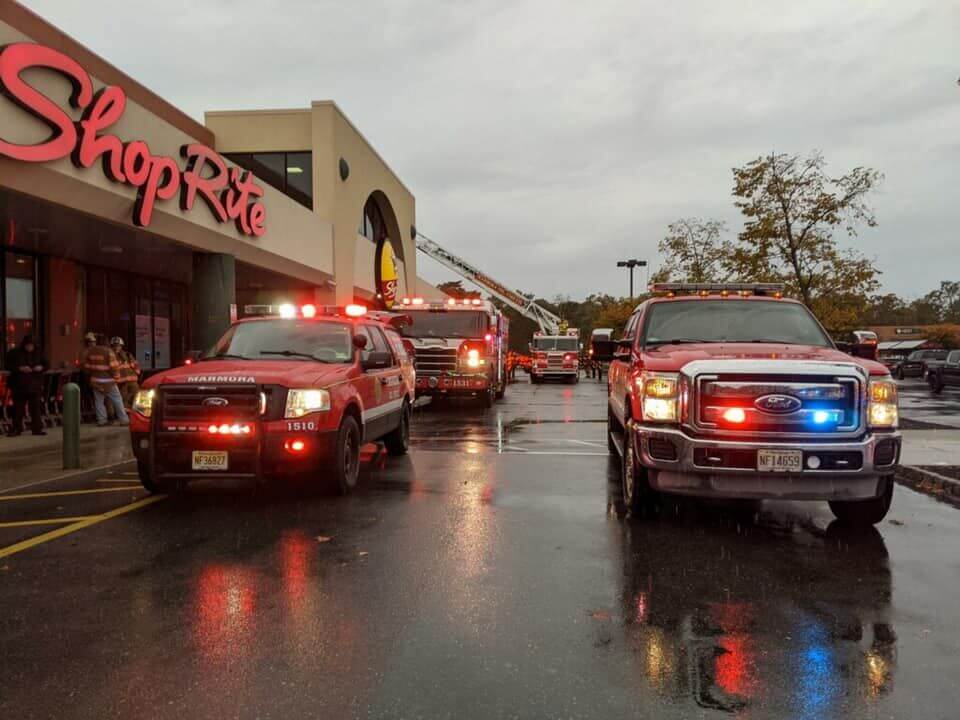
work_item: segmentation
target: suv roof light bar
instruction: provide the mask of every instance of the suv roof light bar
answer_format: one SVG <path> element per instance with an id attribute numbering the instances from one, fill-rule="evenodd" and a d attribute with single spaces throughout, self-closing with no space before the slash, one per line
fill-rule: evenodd
<path id="1" fill-rule="evenodd" d="M 653 283 L 648 287 L 652 293 L 665 294 L 672 296 L 679 294 L 689 294 L 704 297 L 713 294 L 718 294 L 727 298 L 732 292 L 744 297 L 749 295 L 782 297 L 785 287 L 784 283 Z"/>

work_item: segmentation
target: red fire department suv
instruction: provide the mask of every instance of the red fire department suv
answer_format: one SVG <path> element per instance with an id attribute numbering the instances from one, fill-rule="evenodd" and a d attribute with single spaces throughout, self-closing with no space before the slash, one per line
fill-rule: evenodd
<path id="1" fill-rule="evenodd" d="M 835 516 L 852 524 L 879 523 L 890 507 L 900 446 L 897 387 L 883 364 L 841 352 L 807 308 L 798 302 L 781 298 L 782 287 L 769 284 L 704 285 L 660 284 L 653 291 L 663 293 L 640 304 L 629 320 L 609 370 L 609 450 L 621 456 L 623 498 L 630 511 L 637 512 L 658 492 L 721 498 L 827 500 Z"/>
<path id="2" fill-rule="evenodd" d="M 360 445 L 381 439 L 391 455 L 407 452 L 415 379 L 413 364 L 393 323 L 403 318 L 367 313 L 362 306 L 321 309 L 308 305 L 298 309 L 281 305 L 279 316 L 248 318 L 234 323 L 207 354 L 193 363 L 152 376 L 136 396 L 131 417 L 132 442 L 142 484 L 152 492 L 179 491 L 187 481 L 200 478 L 264 479 L 285 474 L 307 475 L 327 479 L 342 493 L 348 493 L 357 483 Z"/>

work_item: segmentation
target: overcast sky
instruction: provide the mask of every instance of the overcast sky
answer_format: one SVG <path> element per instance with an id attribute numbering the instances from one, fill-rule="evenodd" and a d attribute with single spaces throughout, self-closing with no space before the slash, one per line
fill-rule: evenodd
<path id="1" fill-rule="evenodd" d="M 960 279 L 960 86 L 960 2 L 956 0 L 855 0 L 652 2 L 565 1 L 287 0 L 122 0 L 27 0 L 26 5 L 186 112 L 201 120 L 205 110 L 307 106 L 312 99 L 334 99 L 394 168 L 417 198 L 417 225 L 423 232 L 508 285 L 545 296 L 627 292 L 626 271 L 615 268 L 616 260 L 635 256 L 657 266 L 657 243 L 671 220 L 692 215 L 724 219 L 735 233 L 740 223 L 731 199 L 731 169 L 763 153 L 822 150 L 837 175 L 855 165 L 873 166 L 887 176 L 872 200 L 880 226 L 864 231 L 855 243 L 880 266 L 885 289 L 915 298 L 945 279 Z M 421 275 L 434 282 L 450 278 L 449 273 L 421 255 Z"/>

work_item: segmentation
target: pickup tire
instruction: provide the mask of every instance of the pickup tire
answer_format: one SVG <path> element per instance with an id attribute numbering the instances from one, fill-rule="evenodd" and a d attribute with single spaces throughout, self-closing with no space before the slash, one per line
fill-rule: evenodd
<path id="1" fill-rule="evenodd" d="M 624 449 L 621 464 L 621 483 L 623 502 L 628 513 L 635 518 L 641 516 L 644 512 L 652 507 L 655 496 L 647 481 L 646 472 L 637 459 L 632 421 L 628 420 L 624 429 Z"/>
<path id="2" fill-rule="evenodd" d="M 829 506 L 834 515 L 841 523 L 854 527 L 865 527 L 874 525 L 882 521 L 887 514 L 892 502 L 894 483 L 893 478 L 889 476 L 886 480 L 886 486 L 884 491 L 879 497 L 867 500 L 853 501 L 830 501 Z"/>
<path id="3" fill-rule="evenodd" d="M 334 484 L 338 492 L 342 495 L 348 494 L 356 487 L 359 473 L 359 458 L 361 439 L 360 428 L 355 418 L 347 414 L 342 420 L 339 430 L 332 460 Z"/>
<path id="4" fill-rule="evenodd" d="M 608 452 L 614 456 L 619 456 L 619 449 L 613 438 L 613 432 L 620 432 L 619 427 L 619 423 L 608 406 L 607 430 Z"/>
<path id="5" fill-rule="evenodd" d="M 939 394 L 944 390 L 944 384 L 942 379 L 938 373 L 933 372 L 928 375 L 928 384 L 932 393 Z"/>
<path id="6" fill-rule="evenodd" d="M 383 440 L 388 454 L 395 456 L 400 456 L 404 455 L 408 452 L 409 444 L 411 417 L 411 408 L 409 403 L 405 399 L 402 406 L 398 427 L 383 437 Z"/>

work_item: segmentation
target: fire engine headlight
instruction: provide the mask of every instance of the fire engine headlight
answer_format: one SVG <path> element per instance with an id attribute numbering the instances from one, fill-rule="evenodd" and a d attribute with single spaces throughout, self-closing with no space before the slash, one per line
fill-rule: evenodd
<path id="1" fill-rule="evenodd" d="M 870 380 L 868 388 L 868 399 L 867 414 L 869 426 L 875 428 L 895 428 L 898 424 L 898 392 L 896 383 L 891 379 L 884 379 L 880 380 Z"/>
<path id="2" fill-rule="evenodd" d="M 635 381 L 640 392 L 642 411 L 642 420 L 654 422 L 677 422 L 679 418 L 679 378 L 678 374 L 649 373 L 645 372 Z"/>
<path id="3" fill-rule="evenodd" d="M 287 399 L 284 418 L 298 418 L 313 412 L 330 410 L 330 396 L 328 390 L 318 389 L 289 389 L 287 395 Z"/>
<path id="4" fill-rule="evenodd" d="M 141 390 L 136 393 L 132 405 L 132 409 L 147 418 L 151 417 L 155 391 L 152 389 L 148 390 Z"/>
<path id="5" fill-rule="evenodd" d="M 480 351 L 476 349 L 469 349 L 463 357 L 461 361 L 464 366 L 471 369 L 476 369 L 484 365 L 485 361 L 480 355 Z"/>

